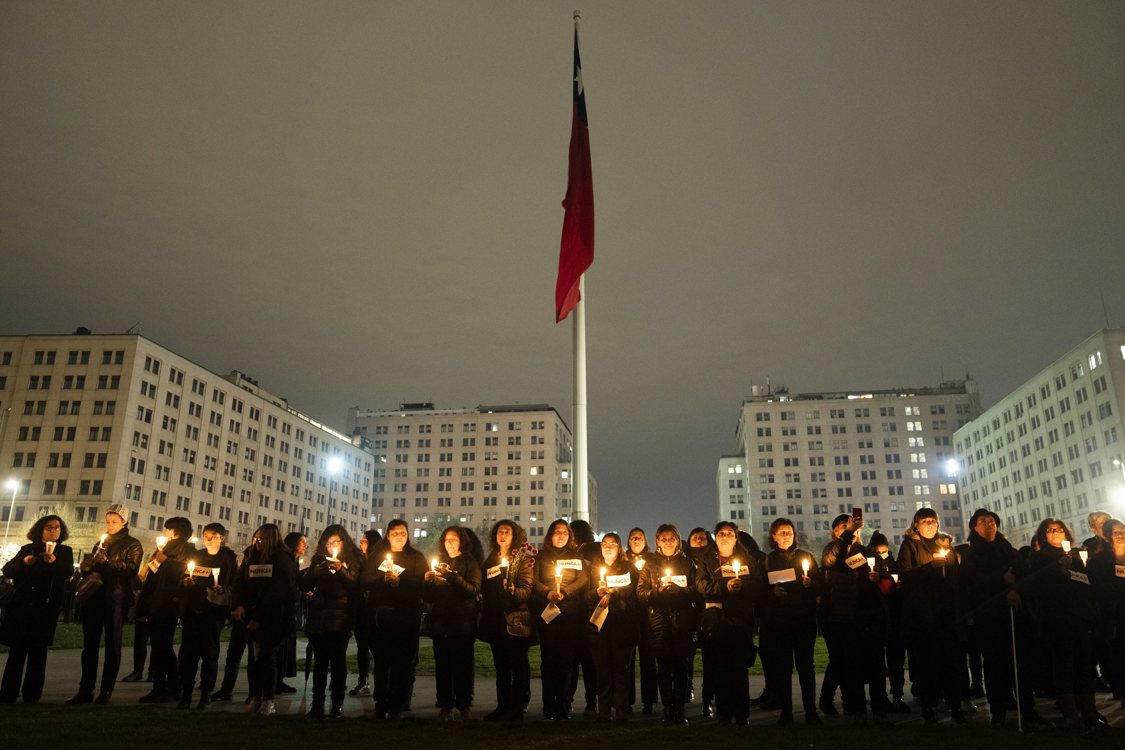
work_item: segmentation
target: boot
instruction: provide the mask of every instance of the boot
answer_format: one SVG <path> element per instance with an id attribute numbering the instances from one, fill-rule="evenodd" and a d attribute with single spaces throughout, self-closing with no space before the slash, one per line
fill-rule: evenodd
<path id="1" fill-rule="evenodd" d="M 329 718 L 336 719 L 341 718 L 343 714 L 342 710 L 343 702 L 342 697 L 341 699 L 333 698 L 332 700 L 329 714 Z"/>
<path id="2" fill-rule="evenodd" d="M 311 702 L 311 708 L 307 715 L 307 718 L 314 719 L 320 719 L 325 718 L 324 703 L 324 695 L 314 695 Z"/>
<path id="3" fill-rule="evenodd" d="M 1077 707 L 1080 713 L 1082 720 L 1086 727 L 1104 726 L 1108 723 L 1105 717 L 1098 712 L 1095 701 L 1095 693 L 1083 693 L 1076 696 Z"/>
<path id="4" fill-rule="evenodd" d="M 204 710 L 208 708 L 210 704 L 210 696 L 208 690 L 202 691 L 198 702 L 196 706 L 196 710 Z"/>

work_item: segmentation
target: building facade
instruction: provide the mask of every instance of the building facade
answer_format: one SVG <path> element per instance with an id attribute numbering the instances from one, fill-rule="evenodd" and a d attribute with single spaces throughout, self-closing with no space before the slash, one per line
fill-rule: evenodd
<path id="1" fill-rule="evenodd" d="M 1001 529 L 1013 544 L 1028 544 L 1041 520 L 1054 517 L 1065 521 L 1082 540 L 1090 535 L 1086 516 L 1093 510 L 1106 510 L 1119 517 L 1125 510 L 1125 472 L 1122 446 L 1125 381 L 1125 328 L 1101 329 L 1028 380 L 955 434 L 955 449 L 964 469 L 962 484 L 964 498 L 972 508 L 985 507 L 1001 516 Z"/>
<path id="2" fill-rule="evenodd" d="M 56 512 L 67 521 L 76 548 L 89 547 L 104 531 L 103 515 L 110 504 L 121 503 L 129 510 L 131 531 L 149 548 L 168 517 L 183 516 L 192 520 L 198 535 L 207 523 L 218 520 L 229 530 L 228 544 L 241 551 L 258 525 L 275 522 L 283 532 L 302 531 L 313 541 L 328 524 L 341 523 L 355 536 L 368 528 L 375 457 L 342 434 L 296 410 L 238 371 L 222 377 L 137 334 L 86 334 L 82 329 L 75 335 L 0 336 L 0 472 L 0 484 L 7 489 L 3 520 L 11 519 L 11 541 L 19 541 L 35 518 Z"/>
<path id="3" fill-rule="evenodd" d="M 747 513 L 749 506 L 747 498 L 747 486 L 746 455 L 735 454 L 723 456 L 719 460 L 716 484 L 718 521 L 731 521 L 744 530 L 748 521 Z"/>
<path id="4" fill-rule="evenodd" d="M 483 541 L 490 525 L 506 517 L 522 525 L 537 545 L 552 520 L 559 518 L 573 519 L 574 509 L 570 474 L 572 454 L 571 432 L 557 412 L 548 405 L 480 406 L 472 409 L 435 409 L 432 403 L 415 403 L 393 411 L 349 409 L 348 426 L 351 435 L 369 440 L 377 464 L 372 492 L 372 522 L 380 527 L 393 518 L 408 521 L 417 539 L 437 531 L 452 523 L 475 529 Z M 596 483 L 590 480 L 590 524 L 597 529 Z"/>
<path id="5" fill-rule="evenodd" d="M 979 395 L 973 380 L 946 382 L 937 387 L 798 394 L 779 392 L 754 395 L 743 402 L 737 434 L 738 444 L 746 464 L 746 530 L 763 542 L 770 523 L 777 517 L 789 517 L 797 526 L 798 537 L 811 547 L 828 539 L 833 517 L 862 507 L 866 529 L 881 529 L 897 548 L 918 509 L 931 506 L 938 512 L 942 529 L 959 537 L 962 526 L 962 510 L 956 479 L 953 433 L 980 413 Z"/>

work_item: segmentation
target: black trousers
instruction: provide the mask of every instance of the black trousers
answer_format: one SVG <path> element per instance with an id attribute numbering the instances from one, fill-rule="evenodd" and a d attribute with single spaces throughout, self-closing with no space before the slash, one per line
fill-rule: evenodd
<path id="1" fill-rule="evenodd" d="M 549 716 L 561 716 L 569 713 L 570 699 L 570 688 L 575 661 L 574 656 L 581 640 L 581 629 L 586 619 L 578 615 L 563 612 L 550 623 L 542 624 L 540 630 L 541 658 L 541 676 L 544 713 Z"/>
<path id="2" fill-rule="evenodd" d="M 222 684 L 220 690 L 229 693 L 233 691 L 241 668 L 242 659 L 247 646 L 245 627 L 243 623 L 232 622 L 231 635 L 228 643 Z"/>
<path id="3" fill-rule="evenodd" d="M 132 671 L 136 673 L 143 673 L 148 655 L 149 637 L 149 625 L 147 619 L 133 622 L 134 628 L 134 642 L 132 651 L 133 663 Z"/>
<path id="4" fill-rule="evenodd" d="M 0 702 L 14 702 L 20 693 L 22 678 L 22 698 L 25 703 L 35 703 L 41 697 L 45 681 L 45 672 L 48 648 L 48 644 L 32 645 L 26 637 L 10 648 L 0 687 Z"/>
<path id="5" fill-rule="evenodd" d="M 414 661 L 418 651 L 419 637 L 417 623 L 411 629 L 390 629 L 376 628 L 373 639 L 372 696 L 378 713 L 399 713 L 406 709 L 411 699 Z"/>
<path id="6" fill-rule="evenodd" d="M 113 691 L 119 671 L 122 649 L 122 631 L 126 608 L 122 591 L 105 592 L 104 598 L 96 597 L 85 605 L 82 610 L 83 646 L 81 662 L 80 692 L 92 694 L 97 678 L 98 656 L 103 637 L 105 642 L 100 691 L 106 693 Z"/>
<path id="7" fill-rule="evenodd" d="M 763 666 L 770 686 L 770 698 L 779 705 L 783 713 L 791 714 L 793 709 L 792 690 L 792 673 L 795 665 L 801 692 L 802 706 L 807 716 L 816 711 L 815 673 L 813 659 L 817 630 L 815 621 L 801 622 L 788 622 L 780 619 L 762 621 L 760 639 L 762 647 Z"/>
<path id="8" fill-rule="evenodd" d="M 646 644 L 644 644 L 642 635 L 642 641 L 634 651 L 630 661 L 630 675 L 629 679 L 630 689 L 629 704 L 636 703 L 636 684 L 638 665 L 640 673 L 641 704 L 650 706 L 656 703 L 657 699 L 658 682 L 655 658 Z"/>
<path id="9" fill-rule="evenodd" d="M 331 632 L 309 633 L 308 638 L 313 650 L 313 691 L 312 700 L 317 704 L 323 704 L 328 687 L 328 674 L 331 670 L 330 694 L 333 705 L 343 704 L 346 686 L 347 668 L 346 653 L 350 635 L 346 632 Z"/>
<path id="10" fill-rule="evenodd" d="M 373 644 L 371 635 L 365 624 L 357 625 L 354 634 L 357 649 L 356 653 L 357 661 L 358 684 L 366 684 L 371 670 L 371 661 Z"/>
<path id="11" fill-rule="evenodd" d="M 682 709 L 688 698 L 689 659 L 694 649 L 691 632 L 672 634 L 662 648 L 655 649 L 660 697 L 666 711 Z"/>
<path id="12" fill-rule="evenodd" d="M 610 718 L 611 709 L 616 709 L 619 718 L 623 718 L 629 709 L 630 663 L 634 650 L 633 642 L 609 633 L 598 633 L 588 640 L 589 649 L 594 662 L 597 679 L 597 706 L 599 715 L 604 718 Z"/>
<path id="13" fill-rule="evenodd" d="M 181 646 L 179 654 L 180 681 L 183 694 L 190 695 L 194 687 L 197 669 L 200 675 L 199 687 L 202 694 L 206 695 L 214 688 L 217 678 L 222 620 L 197 615 L 186 617 L 183 621 Z"/>
<path id="14" fill-rule="evenodd" d="M 441 708 L 464 710 L 470 708 L 472 704 L 474 683 L 474 647 L 475 637 L 471 634 L 463 635 L 432 635 L 434 653 L 437 702 Z"/>
<path id="15" fill-rule="evenodd" d="M 748 671 L 756 659 L 751 627 L 735 626 L 722 620 L 713 631 L 701 635 L 700 643 L 703 656 L 704 684 L 705 701 L 711 699 L 707 694 L 709 684 L 708 675 L 709 667 L 711 672 L 710 682 L 717 716 L 722 719 L 744 720 L 749 717 L 750 701 Z M 763 649 L 767 647 L 767 635 L 764 630 L 761 639 Z"/>
<path id="16" fill-rule="evenodd" d="M 174 647 L 174 638 L 176 626 L 176 620 L 166 621 L 149 621 L 149 627 L 151 650 L 151 656 L 150 667 L 153 678 L 153 691 L 169 690 L 175 692 L 179 690 L 180 685 L 176 657 Z"/>
<path id="17" fill-rule="evenodd" d="M 265 700 L 274 699 L 278 678 L 278 654 L 286 643 L 287 633 L 264 632 L 260 631 L 249 632 L 249 654 L 247 670 L 250 687 L 250 697 Z"/>
<path id="18" fill-rule="evenodd" d="M 587 708 L 593 707 L 596 703 L 598 695 L 596 673 L 596 664 L 591 652 L 589 644 L 584 638 L 580 638 L 574 656 L 574 662 L 572 666 L 568 697 L 568 705 L 572 704 L 578 688 L 579 670 L 581 670 L 585 702 Z"/>
<path id="19" fill-rule="evenodd" d="M 1013 687 L 1014 678 L 1012 632 L 1012 622 L 1008 619 L 978 617 L 975 625 L 977 640 L 981 649 L 983 677 L 987 700 L 993 715 L 1006 712 L 1008 699 Z M 1016 622 L 1016 643 L 1020 669 L 1019 694 L 1021 710 L 1026 713 L 1034 709 L 1032 672 L 1024 667 L 1035 658 L 1027 629 L 1022 622 Z"/>
<path id="20" fill-rule="evenodd" d="M 504 711 L 523 713 L 526 709 L 530 700 L 530 669 L 528 655 L 531 639 L 502 634 L 490 644 L 496 673 L 496 686 L 497 708 Z"/>
<path id="21" fill-rule="evenodd" d="M 906 640 L 914 689 L 924 709 L 934 709 L 943 696 L 950 707 L 959 708 L 962 698 L 961 692 L 964 669 L 960 645 L 952 632 L 944 632 L 930 637 L 913 637 Z"/>

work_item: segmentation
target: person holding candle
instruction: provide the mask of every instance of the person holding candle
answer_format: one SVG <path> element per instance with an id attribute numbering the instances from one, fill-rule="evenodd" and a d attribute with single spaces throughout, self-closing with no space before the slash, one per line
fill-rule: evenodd
<path id="1" fill-rule="evenodd" d="M 180 695 L 180 681 L 173 641 L 180 613 L 181 587 L 189 557 L 196 551 L 189 541 L 192 531 L 192 523 L 185 517 L 174 517 L 166 520 L 164 526 L 164 538 L 141 571 L 144 577 L 136 609 L 136 618 L 144 618 L 148 621 L 151 649 L 150 667 L 153 681 L 152 690 L 138 700 L 143 703 L 158 703 L 178 699 Z"/>
<path id="2" fill-rule="evenodd" d="M 180 700 L 177 707 L 183 709 L 190 708 L 197 670 L 200 674 L 198 710 L 206 709 L 210 703 L 210 693 L 217 680 L 221 630 L 230 613 L 230 588 L 235 576 L 238 563 L 236 554 L 224 545 L 228 530 L 220 523 L 214 522 L 204 526 L 202 540 L 205 547 L 190 554 L 188 560 L 191 574 L 183 579 L 181 586 L 182 636 L 178 660 L 180 668 Z"/>
<path id="3" fill-rule="evenodd" d="M 958 568 L 957 556 L 952 549 L 952 537 L 939 531 L 938 515 L 932 508 L 922 508 L 917 511 L 901 545 L 898 561 L 902 588 L 903 634 L 907 648 L 913 687 L 921 704 L 925 723 L 937 723 L 935 709 L 943 695 L 955 724 L 964 724 L 966 720 L 962 711 L 963 663 L 956 629 L 964 614 L 959 611 Z"/>
<path id="4" fill-rule="evenodd" d="M 651 715 L 657 697 L 658 683 L 655 657 L 650 651 L 645 633 L 647 629 L 647 614 L 641 606 L 636 608 L 638 644 L 630 664 L 630 706 L 636 701 L 636 669 L 639 664 L 642 711 L 644 715 Z M 651 552 L 644 529 L 636 527 L 629 532 L 627 549 L 624 556 L 638 570 L 638 576 Z"/>
<path id="5" fill-rule="evenodd" d="M 531 615 L 528 605 L 533 585 L 534 550 L 527 543 L 525 530 L 513 521 L 505 519 L 495 523 L 489 533 L 490 551 L 484 562 L 484 576 L 481 589 L 482 609 L 478 633 L 480 638 L 490 644 L 496 675 L 497 708 L 484 717 L 485 721 L 521 720 L 530 699 L 530 671 L 528 651 L 535 641 Z"/>
<path id="6" fill-rule="evenodd" d="M 73 571 L 73 550 L 63 543 L 69 537 L 65 523 L 58 515 L 48 515 L 36 520 L 26 535 L 30 543 L 23 546 L 3 567 L 3 575 L 14 583 L 16 596 L 6 609 L 0 627 L 0 643 L 10 647 L 0 687 L 0 703 L 14 703 L 22 692 L 23 703 L 36 703 L 41 697 L 45 681 L 47 653 L 53 642 L 67 582 Z"/>
<path id="7" fill-rule="evenodd" d="M 460 526 L 450 526 L 442 532 L 435 566 L 425 573 L 422 591 L 423 600 L 433 604 L 431 616 L 431 636 L 433 643 L 437 697 L 441 720 L 452 720 L 455 708 L 461 721 L 470 720 L 474 683 L 474 650 L 478 596 L 481 590 L 482 571 L 471 551 L 471 540 Z"/>
<path id="8" fill-rule="evenodd" d="M 359 575 L 363 560 L 362 555 L 342 525 L 332 523 L 321 534 L 309 566 L 298 574 L 298 587 L 308 598 L 305 629 L 313 654 L 313 691 L 308 718 L 325 718 L 324 708 L 329 670 L 332 674 L 330 718 L 341 718 L 346 688 L 347 666 L 346 653 L 354 622 L 354 614 L 359 598 Z"/>
<path id="9" fill-rule="evenodd" d="M 141 568 L 143 549 L 139 541 L 130 536 L 127 523 L 128 512 L 123 505 L 115 504 L 108 508 L 105 517 L 106 533 L 90 554 L 85 555 L 80 565 L 83 582 L 80 586 L 80 595 L 84 585 L 89 591 L 81 606 L 83 638 L 79 692 L 66 702 L 71 705 L 93 702 L 100 705 L 108 704 L 114 688 L 121 660 L 122 628 L 125 615 L 133 601 L 131 582 Z M 97 677 L 98 653 L 104 633 L 105 649 L 100 689 L 96 699 L 93 693 Z"/>
<path id="10" fill-rule="evenodd" d="M 356 645 L 357 667 L 358 677 L 356 686 L 347 693 L 351 696 L 358 697 L 366 697 L 371 695 L 368 677 L 370 673 L 373 644 L 371 638 L 371 633 L 367 621 L 366 593 L 361 591 L 356 613 L 356 620 L 354 634 Z M 369 553 L 382 537 L 378 530 L 368 529 L 362 536 L 360 540 L 360 549 L 365 562 L 368 558 Z"/>
<path id="11" fill-rule="evenodd" d="M 719 722 L 745 724 L 749 718 L 750 701 L 748 671 L 755 661 L 756 651 L 753 640 L 757 603 L 765 593 L 765 583 L 758 562 L 749 550 L 739 543 L 737 526 L 729 522 L 720 522 L 715 528 L 713 541 L 695 560 L 696 586 L 703 603 L 700 623 L 699 638 L 704 664 L 712 664 L 714 699 Z"/>
<path id="12" fill-rule="evenodd" d="M 1094 727 L 1104 722 L 1097 711 L 1094 697 L 1095 683 L 1092 642 L 1092 632 L 1098 621 L 1098 601 L 1086 566 L 1080 561 L 1077 550 L 1071 551 L 1066 548 L 1075 541 L 1069 526 L 1059 519 L 1046 518 L 1040 524 L 1033 539 L 1029 564 L 1031 573 L 1017 585 L 1038 623 L 1043 641 L 1039 647 L 1050 654 L 1052 677 L 1056 701 L 1068 728 Z"/>
<path id="13" fill-rule="evenodd" d="M 296 557 L 284 544 L 279 528 L 273 524 L 264 524 L 256 530 L 235 578 L 232 619 L 244 623 L 249 647 L 248 678 L 250 685 L 249 711 L 268 716 L 277 712 L 274 699 L 278 680 L 278 653 L 287 638 L 298 598 Z"/>
<path id="14" fill-rule="evenodd" d="M 767 584 L 771 574 L 776 580 L 768 589 L 761 608 L 761 644 L 764 669 L 769 672 L 770 699 L 782 709 L 778 724 L 793 723 L 792 674 L 795 664 L 801 691 L 805 723 L 810 725 L 821 724 L 816 708 L 816 692 L 813 656 L 817 632 L 816 609 L 820 575 L 812 554 L 796 547 L 796 527 L 788 518 L 777 518 L 770 524 L 769 543 L 772 549 L 765 561 L 764 576 L 759 576 Z"/>
<path id="15" fill-rule="evenodd" d="M 594 563 L 599 575 L 586 594 L 591 608 L 605 608 L 605 616 L 600 628 L 590 629 L 588 640 L 597 678 L 597 697 L 598 721 L 610 721 L 615 709 L 617 721 L 627 721 L 629 709 L 629 664 L 636 645 L 636 582 L 640 573 L 624 556 L 620 536 L 612 532 L 604 535 L 600 543 L 600 553 Z"/>
<path id="16" fill-rule="evenodd" d="M 659 527 L 656 534 L 657 549 L 643 568 L 637 586 L 638 601 L 647 610 L 648 620 L 647 640 L 656 658 L 661 699 L 663 703 L 662 724 L 667 725 L 687 725 L 683 707 L 687 700 L 688 658 L 693 649 L 698 620 L 700 597 L 695 584 L 695 566 L 683 552 L 680 534 L 674 525 L 664 524 Z"/>
<path id="17" fill-rule="evenodd" d="M 284 643 L 278 652 L 277 681 L 275 692 L 279 694 L 295 694 L 298 690 L 285 682 L 285 677 L 297 677 L 297 631 L 303 627 L 307 617 L 306 597 L 300 596 L 297 601 L 289 631 Z M 295 560 L 298 572 L 304 567 L 304 558 L 308 545 L 305 533 L 294 531 L 285 535 L 284 544 L 291 552 Z"/>
<path id="18" fill-rule="evenodd" d="M 429 562 L 410 544 L 408 524 L 402 519 L 394 519 L 389 522 L 383 539 L 376 544 L 363 564 L 360 577 L 361 589 L 366 592 L 367 616 L 373 644 L 372 696 L 374 701 L 376 719 L 399 718 L 410 703 L 413 668 L 419 645 L 421 593 L 425 573 L 429 570 Z"/>
<path id="19" fill-rule="evenodd" d="M 900 571 L 897 561 L 891 553 L 887 536 L 880 531 L 874 531 L 867 545 L 875 560 L 874 570 L 878 575 L 877 585 L 884 598 L 886 609 L 885 628 L 880 637 L 882 654 L 874 657 L 879 662 L 885 661 L 887 680 L 890 692 L 890 710 L 900 714 L 908 714 L 912 712 L 903 699 L 905 688 L 906 646 L 902 635 L 902 597 L 899 583 Z M 876 695 L 883 695 L 886 691 L 875 690 Z"/>
<path id="20" fill-rule="evenodd" d="M 1102 554 L 1091 562 L 1090 576 L 1102 606 L 1108 653 L 1103 664 L 1104 674 L 1108 681 L 1114 697 L 1125 707 L 1125 522 L 1110 517 L 1102 522 L 1100 531 L 1108 541 Z"/>
<path id="21" fill-rule="evenodd" d="M 710 650 L 705 650 L 702 656 L 702 689 L 701 718 L 705 719 L 714 718 L 715 681 L 715 653 Z M 684 552 L 698 568 L 699 562 L 706 554 L 714 549 L 714 540 L 710 531 L 702 527 L 697 527 L 692 529 L 687 538 L 688 542 Z M 696 653 L 702 646 L 701 638 L 688 657 L 688 665 L 687 702 L 694 701 L 694 666 Z"/>
<path id="22" fill-rule="evenodd" d="M 584 593 L 589 583 L 588 565 L 580 555 L 569 525 L 564 519 L 558 519 L 549 526 L 533 570 L 533 613 L 541 613 L 537 623 L 541 649 L 541 672 L 544 719 L 562 721 L 570 718 L 570 689 L 574 658 L 586 624 L 587 608 Z"/>

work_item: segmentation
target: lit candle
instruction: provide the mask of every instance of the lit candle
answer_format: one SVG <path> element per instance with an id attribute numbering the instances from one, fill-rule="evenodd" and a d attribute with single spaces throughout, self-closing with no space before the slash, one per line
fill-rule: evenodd
<path id="1" fill-rule="evenodd" d="M 875 564 L 875 558 L 873 557 L 867 557 L 866 559 L 867 563 L 872 570 L 874 570 Z"/>
<path id="2" fill-rule="evenodd" d="M 556 593 L 561 593 L 562 570 L 560 566 L 556 565 L 555 575 L 556 581 Z"/>
<path id="3" fill-rule="evenodd" d="M 434 558 L 431 563 L 431 570 L 436 572 L 439 563 L 437 558 Z"/>
<path id="4" fill-rule="evenodd" d="M 949 549 L 944 548 L 935 553 L 935 560 L 942 563 L 941 568 L 943 577 L 947 576 L 946 575 L 946 567 L 944 563 L 949 553 Z"/>
<path id="5" fill-rule="evenodd" d="M 501 567 L 508 567 L 509 563 L 507 558 L 505 555 L 501 560 Z"/>
<path id="6" fill-rule="evenodd" d="M 104 549 L 106 540 L 108 535 L 106 534 L 102 534 L 99 543 L 96 545 L 94 553 L 95 555 Z"/>
<path id="7" fill-rule="evenodd" d="M 156 545 L 157 543 L 158 550 L 162 551 L 168 540 L 167 536 L 159 536 L 156 540 Z M 104 542 L 104 536 L 103 539 Z"/>
<path id="8" fill-rule="evenodd" d="M 1066 540 L 1062 540 L 1062 548 L 1064 552 L 1069 554 L 1071 550 L 1071 543 Z"/>
<path id="9" fill-rule="evenodd" d="M 732 567 L 735 578 L 736 577 L 740 576 L 741 562 L 735 559 L 732 563 Z"/>
<path id="10" fill-rule="evenodd" d="M 1083 549 L 1084 550 L 1079 550 L 1079 556 L 1083 565 L 1085 566 L 1087 562 L 1088 558 L 1088 551 Z"/>
<path id="11" fill-rule="evenodd" d="M 645 562 L 643 558 L 638 558 L 635 562 L 635 566 L 638 571 L 642 570 L 644 566 Z"/>
<path id="12" fill-rule="evenodd" d="M 601 579 L 599 583 L 599 587 L 606 588 L 606 575 L 607 569 L 603 566 L 600 571 L 601 575 Z"/>
<path id="13" fill-rule="evenodd" d="M 327 559 L 332 561 L 336 561 L 339 547 L 338 545 L 327 546 L 328 553 L 330 551 L 330 555 Z"/>
<path id="14" fill-rule="evenodd" d="M 48 555 L 52 555 L 54 551 L 56 545 L 56 541 L 46 541 L 45 544 L 46 552 Z"/>
<path id="15" fill-rule="evenodd" d="M 212 568 L 212 575 L 214 580 L 214 584 L 217 588 L 219 586 L 220 568 Z"/>
<path id="16" fill-rule="evenodd" d="M 187 564 L 187 572 L 188 576 L 193 576 L 196 565 L 194 561 L 189 561 Z"/>
<path id="17" fill-rule="evenodd" d="M 802 560 L 802 567 L 804 575 L 807 577 L 810 569 L 810 559 L 806 558 Z"/>
<path id="18" fill-rule="evenodd" d="M 386 559 L 386 563 L 389 565 L 393 565 L 393 559 L 391 554 L 387 554 Z"/>
<path id="19" fill-rule="evenodd" d="M 671 573 L 670 569 L 665 569 L 665 576 L 661 580 L 662 585 L 669 585 L 671 577 Z"/>
<path id="20" fill-rule="evenodd" d="M 892 573 L 891 576 L 893 581 L 897 584 L 899 580 L 899 578 L 898 574 L 896 574 Z"/>

